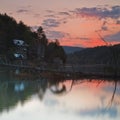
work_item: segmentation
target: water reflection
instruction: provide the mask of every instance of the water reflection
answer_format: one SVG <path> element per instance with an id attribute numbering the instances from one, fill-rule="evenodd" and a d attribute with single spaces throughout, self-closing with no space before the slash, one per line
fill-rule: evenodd
<path id="1" fill-rule="evenodd" d="M 25 77 L 20 77 L 14 76 L 10 71 L 9 73 L 8 71 L 1 74 L 0 75 L 0 120 L 21 120 L 19 119 L 26 120 L 34 120 L 32 119 L 40 120 L 38 119 L 47 120 L 62 120 L 67 120 L 65 119 L 72 120 L 77 120 L 81 119 L 86 120 L 95 120 L 99 118 L 99 119 L 110 120 L 118 120 L 120 117 L 120 84 L 118 80 L 116 80 L 93 79 L 83 78 L 74 80 L 68 79 L 57 79 L 52 76 L 52 79 L 44 78 L 40 76 L 34 77 L 34 80 L 24 76 Z"/>

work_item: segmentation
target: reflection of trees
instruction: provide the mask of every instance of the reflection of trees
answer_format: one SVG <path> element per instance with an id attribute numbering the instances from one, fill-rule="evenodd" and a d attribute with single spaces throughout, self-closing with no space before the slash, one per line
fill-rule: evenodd
<path id="1" fill-rule="evenodd" d="M 53 94 L 58 95 L 65 95 L 69 93 L 75 85 L 79 85 L 83 83 L 89 82 L 91 83 L 95 81 L 97 85 L 96 84 L 96 88 L 101 83 L 106 81 L 106 80 L 102 80 L 97 78 L 98 79 L 92 78 L 82 78 L 71 80 L 67 80 L 63 77 L 59 77 L 59 74 L 58 77 L 52 74 L 50 75 L 53 76 L 48 79 L 43 78 L 39 76 L 38 78 L 38 76 L 33 79 L 33 78 L 31 79 L 27 77 L 27 80 L 25 76 L 18 80 L 17 81 L 17 77 L 12 76 L 11 80 L 9 80 L 9 78 L 5 77 L 4 80 L 0 80 L 0 112 L 2 112 L 4 110 L 8 110 L 12 108 L 17 105 L 18 102 L 25 103 L 28 98 L 32 95 L 37 93 L 40 100 L 43 100 L 47 89 L 49 89 Z M 112 104 L 112 103 L 115 98 L 116 88 L 117 90 L 117 85 L 118 81 L 117 80 L 113 81 L 114 80 L 109 81 L 107 80 L 109 82 L 114 82 L 114 90 L 111 99 L 110 103 Z M 24 89 L 22 89 L 20 90 L 19 88 L 22 82 L 23 85 L 24 83 Z M 65 83 L 68 83 L 65 81 L 69 81 L 69 85 Z M 18 87 L 16 91 L 15 86 L 19 86 Z M 10 75 L 8 76 L 10 77 Z"/>
<path id="2" fill-rule="evenodd" d="M 50 88 L 50 89 L 53 94 L 60 95 L 65 95 L 69 93 L 70 91 L 71 93 L 71 91 L 73 87 L 73 86 L 81 84 L 86 82 L 86 80 L 85 80 L 82 78 L 80 79 L 76 80 L 78 79 L 70 80 L 58 80 L 57 82 L 55 81 L 54 85 L 53 83 L 54 89 L 52 89 L 52 84 Z M 65 81 L 69 81 L 70 83 L 69 88 L 65 83 Z M 61 88 L 60 86 L 61 84 Z"/>
<path id="3" fill-rule="evenodd" d="M 102 83 L 105 84 L 105 82 L 113 83 L 113 88 L 114 88 L 111 96 L 110 101 L 108 105 L 108 106 L 112 107 L 111 106 L 113 103 L 114 102 L 117 89 L 117 85 L 120 81 L 117 80 L 119 79 L 105 79 L 97 78 L 97 81 L 96 79 L 94 80 L 95 79 L 90 79 L 89 82 L 94 82 L 92 81 L 97 82 L 96 88 L 97 87 Z"/>
<path id="4" fill-rule="evenodd" d="M 97 80 L 98 84 L 96 85 L 99 86 L 102 82 L 104 84 L 106 81 L 110 83 L 112 82 L 113 84 L 114 89 L 113 90 L 110 100 L 109 104 L 107 105 L 110 106 L 114 103 L 112 102 L 114 102 L 117 89 L 118 79 L 110 79 L 106 80 Z M 91 82 L 92 82 L 92 81 L 91 80 Z"/>
<path id="5" fill-rule="evenodd" d="M 59 92 L 58 90 L 54 91 L 51 91 L 55 94 L 65 93 L 69 93 L 75 85 L 79 85 L 83 83 L 89 83 L 87 82 L 93 83 L 93 82 L 97 83 L 96 87 L 98 87 L 101 83 L 105 84 L 107 82 L 111 83 L 112 81 L 114 89 L 113 90 L 110 100 L 109 105 L 110 107 L 113 103 L 115 99 L 116 101 L 115 97 L 117 89 L 117 86 L 119 82 L 118 79 L 105 79 L 97 78 L 97 79 L 93 77 L 94 78 L 81 78 L 77 80 L 78 79 L 71 80 L 71 83 L 68 89 L 65 84 L 63 84 L 64 88 L 63 86 L 62 88 Z M 65 91 L 64 89 L 65 87 Z"/>
<path id="6" fill-rule="evenodd" d="M 39 81 L 37 83 L 37 89 L 38 95 L 41 101 L 42 100 L 43 100 L 44 95 L 48 86 L 48 82 L 47 79 L 39 79 Z"/>
<path id="7" fill-rule="evenodd" d="M 115 80 L 114 83 L 114 88 L 112 96 L 110 102 L 110 106 L 111 106 L 114 100 L 117 87 L 118 80 Z"/>
<path id="8" fill-rule="evenodd" d="M 7 81 L 3 82 L 0 82 L 0 112 L 2 112 L 4 110 L 10 111 L 8 110 L 10 109 L 17 105 L 18 102 L 21 102 L 22 105 L 28 98 L 30 96 L 34 93 L 35 93 L 36 89 L 35 91 L 34 86 L 30 86 L 26 83 L 22 83 L 25 85 L 25 89 L 20 91 L 16 91 L 15 89 L 15 85 L 20 83 L 22 82 L 14 81 Z"/>
<path id="9" fill-rule="evenodd" d="M 60 95 L 61 94 L 65 93 L 66 91 L 66 86 L 63 84 L 61 88 L 59 88 L 59 84 L 58 84 L 54 86 L 55 88 L 56 89 L 52 89 L 52 86 L 50 89 L 52 93 Z"/>
<path id="10" fill-rule="evenodd" d="M 43 100 L 45 94 L 47 89 L 50 89 L 50 87 L 55 85 L 57 88 L 56 84 L 57 85 L 62 81 L 64 80 L 58 80 L 52 79 L 50 80 L 42 78 L 37 78 L 37 79 L 33 81 L 32 79 L 32 82 L 29 78 L 29 80 L 25 78 L 25 81 L 23 78 L 18 80 L 17 79 L 16 77 L 11 80 L 10 80 L 6 76 L 4 80 L 0 80 L 0 112 L 4 111 L 2 110 L 6 110 L 8 111 L 13 108 L 20 102 L 22 104 L 24 104 L 25 103 L 27 99 L 29 99 L 32 95 L 37 93 L 39 98 L 41 99 L 39 100 Z M 57 94 L 65 90 L 65 86 L 63 86 L 63 87 L 59 92 L 57 91 L 51 91 L 55 94 Z M 15 79 L 17 80 L 14 80 Z"/>

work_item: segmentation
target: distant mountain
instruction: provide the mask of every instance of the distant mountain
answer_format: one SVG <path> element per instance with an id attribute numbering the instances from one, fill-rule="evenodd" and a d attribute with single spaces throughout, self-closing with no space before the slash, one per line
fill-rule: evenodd
<path id="1" fill-rule="evenodd" d="M 85 64 L 113 64 L 117 63 L 120 64 L 120 44 L 116 44 L 118 45 L 110 46 L 103 46 L 91 48 L 87 48 L 80 51 L 74 52 L 73 54 L 69 54 L 67 58 L 68 58 L 67 61 L 68 63 L 72 63 Z"/>
<path id="2" fill-rule="evenodd" d="M 66 53 L 66 54 L 70 54 L 75 52 L 83 50 L 85 48 L 79 47 L 67 46 L 62 46 L 64 50 Z"/>

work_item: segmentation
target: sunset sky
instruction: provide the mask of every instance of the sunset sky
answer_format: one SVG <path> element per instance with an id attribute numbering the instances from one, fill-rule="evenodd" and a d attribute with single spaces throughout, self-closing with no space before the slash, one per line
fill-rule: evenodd
<path id="1" fill-rule="evenodd" d="M 52 40 L 57 39 L 59 40 L 61 45 L 84 47 L 90 47 L 102 45 L 106 45 L 105 44 L 100 38 L 98 34 L 98 33 L 108 42 L 112 44 L 119 43 L 120 43 L 120 0 L 0 0 L 0 13 L 6 13 L 11 16 L 15 18 L 18 22 L 21 20 L 26 24 L 31 27 L 35 29 L 39 27 L 37 26 L 42 26 L 46 34 L 48 39 Z"/>

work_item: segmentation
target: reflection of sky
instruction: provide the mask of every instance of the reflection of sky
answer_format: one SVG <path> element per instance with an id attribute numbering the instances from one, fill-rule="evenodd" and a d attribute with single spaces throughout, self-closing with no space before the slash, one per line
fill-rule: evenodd
<path id="1" fill-rule="evenodd" d="M 113 107 L 109 109 L 103 108 L 98 108 L 87 110 L 83 110 L 79 112 L 81 116 L 92 116 L 90 117 L 94 116 L 107 115 L 111 118 L 116 118 L 117 116 L 117 108 L 115 107 Z"/>
<path id="2" fill-rule="evenodd" d="M 107 84 L 109 83 L 104 84 L 104 83 L 96 87 L 97 83 L 91 83 L 93 82 L 90 83 L 85 83 L 77 85 L 74 86 L 71 92 L 65 95 L 60 95 L 62 96 L 53 95 L 48 89 L 44 97 L 43 101 L 40 101 L 37 95 L 35 95 L 26 102 L 23 106 L 19 103 L 15 109 L 11 111 L 2 113 L 0 116 L 0 120 L 35 120 L 61 120 L 97 120 L 95 119 L 102 120 L 118 120 L 120 117 L 120 105 L 115 103 L 117 98 L 120 97 L 116 93 L 115 97 L 115 101 L 114 99 L 112 106 L 108 106 L 108 104 L 112 95 L 113 90 L 114 86 L 111 85 L 113 84 Z M 65 84 L 67 84 L 67 89 L 69 89 L 69 82 Z M 117 88 L 117 92 L 118 93 L 118 90 L 120 93 L 120 89 Z"/>

